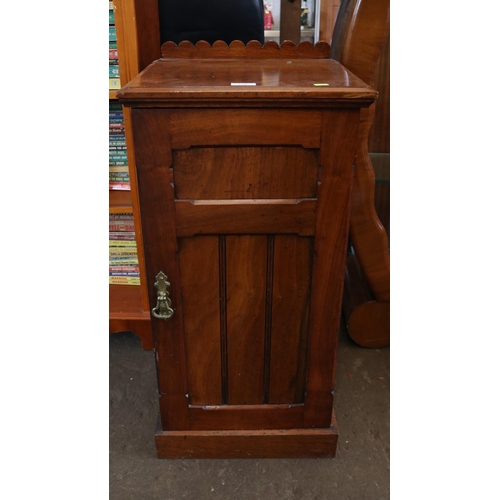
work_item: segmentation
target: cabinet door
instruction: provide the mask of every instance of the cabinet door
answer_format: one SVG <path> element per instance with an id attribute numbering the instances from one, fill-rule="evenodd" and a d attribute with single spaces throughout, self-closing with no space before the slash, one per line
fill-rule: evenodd
<path id="1" fill-rule="evenodd" d="M 157 300 L 156 277 L 160 270 L 167 275 L 174 316 L 167 320 L 153 318 L 160 396 L 162 430 L 274 429 L 329 427 L 333 402 L 333 381 L 348 227 L 348 208 L 359 112 L 355 110 L 207 109 L 132 109 L 132 118 L 150 301 L 153 307 Z"/>

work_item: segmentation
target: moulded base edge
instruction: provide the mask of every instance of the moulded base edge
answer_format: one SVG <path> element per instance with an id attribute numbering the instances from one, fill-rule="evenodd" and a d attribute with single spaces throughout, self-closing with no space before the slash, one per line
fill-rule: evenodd
<path id="1" fill-rule="evenodd" d="M 332 415 L 332 424 L 330 428 L 314 429 L 257 430 L 219 431 L 158 431 L 155 435 L 155 440 L 158 458 L 299 458 L 314 457 L 331 458 L 335 456 L 338 438 L 338 432 L 334 415 Z"/>

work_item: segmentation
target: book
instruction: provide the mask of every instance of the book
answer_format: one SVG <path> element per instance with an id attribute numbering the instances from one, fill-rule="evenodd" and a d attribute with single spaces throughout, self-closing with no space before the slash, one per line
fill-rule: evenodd
<path id="1" fill-rule="evenodd" d="M 135 239 L 133 240 L 119 239 L 121 240 L 111 240 L 110 238 L 109 242 L 109 246 L 112 247 L 136 247 L 137 245 Z"/>
<path id="2" fill-rule="evenodd" d="M 135 231 L 135 227 L 132 225 L 133 226 L 128 225 L 124 226 L 116 225 L 111 225 L 110 223 L 109 227 L 109 231 L 112 232 L 130 232 Z"/>
<path id="3" fill-rule="evenodd" d="M 137 247 L 109 247 L 109 266 L 138 266 L 137 258 L 138 259 L 137 251 Z M 124 252 L 115 252 L 116 248 L 121 249 L 126 249 L 130 251 L 128 253 Z M 126 260 L 133 259 L 133 264 L 127 264 L 123 262 Z"/>
<path id="4" fill-rule="evenodd" d="M 109 276 L 109 284 L 130 285 L 140 285 L 140 277 L 115 276 Z"/>
<path id="5" fill-rule="evenodd" d="M 110 258 L 110 268 L 117 267 L 125 267 L 138 268 L 138 262 L 136 257 L 135 262 L 128 264 L 125 263 L 125 259 L 117 260 Z"/>
<path id="6" fill-rule="evenodd" d="M 109 177 L 109 183 L 130 184 L 130 179 L 128 175 L 123 177 L 117 176 L 113 174 L 110 174 Z"/>
<path id="7" fill-rule="evenodd" d="M 121 88 L 120 81 L 120 79 L 118 78 L 110 78 L 109 81 L 109 90 L 117 90 Z"/>
<path id="8" fill-rule="evenodd" d="M 126 154 L 121 154 L 124 152 L 109 151 L 109 159 L 112 160 L 119 161 L 123 161 L 127 162 L 128 158 Z"/>
<path id="9" fill-rule="evenodd" d="M 133 223 L 133 222 L 128 223 L 130 222 L 112 221 L 110 219 L 109 226 L 109 231 L 113 232 L 116 231 L 135 231 L 135 227 Z"/>
<path id="10" fill-rule="evenodd" d="M 133 223 L 125 223 L 121 224 L 116 222 L 117 221 L 110 221 L 109 226 L 109 231 L 112 232 L 116 232 L 120 231 L 120 232 L 124 231 L 128 232 L 129 231 L 135 231 L 135 227 Z"/>
<path id="11" fill-rule="evenodd" d="M 131 240 L 135 241 L 135 232 L 133 231 L 110 231 L 109 234 L 109 239 L 114 241 L 115 240 Z"/>
<path id="12" fill-rule="evenodd" d="M 129 222 L 133 224 L 134 218 L 132 213 L 110 213 L 109 216 L 109 220 L 119 224 L 120 223 L 125 223 Z"/>
<path id="13" fill-rule="evenodd" d="M 139 277 L 139 272 L 131 271 L 109 271 L 109 276 L 122 276 Z"/>
<path id="14" fill-rule="evenodd" d="M 137 248 L 117 247 L 110 247 L 109 252 L 110 259 L 121 258 L 132 259 L 136 259 L 137 257 Z"/>
<path id="15" fill-rule="evenodd" d="M 114 265 L 109 267 L 110 272 L 139 272 L 139 267 L 135 265 Z"/>
<path id="16" fill-rule="evenodd" d="M 127 170 L 122 172 L 117 172 L 110 170 L 113 168 L 115 168 L 115 167 L 116 166 L 110 166 L 109 177 L 112 177 L 116 179 L 121 179 L 128 178 L 129 176 L 128 167 L 126 166 L 120 166 L 116 167 L 117 168 L 127 168 Z"/>
<path id="17" fill-rule="evenodd" d="M 129 182 L 110 182 L 109 185 L 109 190 L 119 190 L 126 191 L 131 190 L 131 186 Z"/>
<path id="18" fill-rule="evenodd" d="M 109 174 L 109 182 L 112 183 L 117 183 L 124 184 L 122 183 L 130 184 L 130 179 L 128 175 L 126 176 L 121 176 L 114 174 Z"/>

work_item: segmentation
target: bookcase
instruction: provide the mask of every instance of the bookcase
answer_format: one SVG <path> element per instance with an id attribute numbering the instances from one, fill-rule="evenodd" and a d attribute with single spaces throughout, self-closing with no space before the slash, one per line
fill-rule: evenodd
<path id="1" fill-rule="evenodd" d="M 153 61 L 160 57 L 160 48 L 157 0 L 143 0 L 140 4 L 140 9 L 136 9 L 136 0 L 113 0 L 109 6 L 113 14 L 116 31 L 120 85 L 123 86 Z M 141 338 L 143 349 L 153 348 L 148 297 L 145 279 L 141 279 L 141 285 L 109 285 L 109 332 L 131 331 Z M 109 214 L 133 214 L 140 276 L 145 276 L 145 267 L 137 184 L 135 173 L 134 153 L 131 135 L 129 110 L 123 109 L 130 182 L 130 191 L 109 190 Z M 116 91 L 109 89 L 109 103 L 117 102 Z"/>

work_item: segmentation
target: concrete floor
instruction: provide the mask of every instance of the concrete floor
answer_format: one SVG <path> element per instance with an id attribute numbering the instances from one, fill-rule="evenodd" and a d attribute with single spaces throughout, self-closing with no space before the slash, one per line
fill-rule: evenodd
<path id="1" fill-rule="evenodd" d="M 370 350 L 359 347 L 353 343 L 342 327 L 340 337 L 335 402 L 335 408 L 339 430 L 339 440 L 336 457 L 332 459 L 295 459 L 173 460 L 157 459 L 153 436 L 155 431 L 158 412 L 154 358 L 153 351 L 142 351 L 140 340 L 129 332 L 110 335 L 110 412 L 110 500 L 177 500 L 185 498 L 195 500 L 213 499 L 244 500 L 251 499 L 274 500 L 331 500 L 389 500 L 389 348 Z"/>

